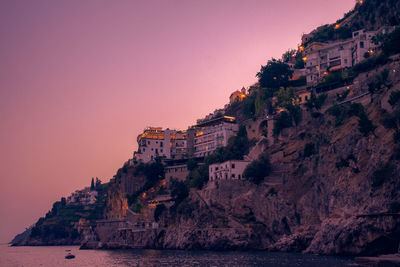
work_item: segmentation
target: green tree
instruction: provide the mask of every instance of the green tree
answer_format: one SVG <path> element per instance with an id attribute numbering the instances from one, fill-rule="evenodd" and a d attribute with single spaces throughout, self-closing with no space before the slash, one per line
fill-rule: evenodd
<path id="1" fill-rule="evenodd" d="M 265 177 L 269 175 L 271 170 L 271 165 L 269 159 L 266 155 L 261 155 L 258 159 L 250 163 L 245 169 L 243 173 L 243 177 L 256 184 L 258 184 L 263 181 Z"/>
<path id="2" fill-rule="evenodd" d="M 100 187 L 101 184 L 101 180 L 96 177 L 95 186 L 96 189 Z"/>
<path id="3" fill-rule="evenodd" d="M 94 190 L 95 188 L 94 182 L 94 178 L 92 176 L 91 183 L 90 190 Z"/>
<path id="4" fill-rule="evenodd" d="M 390 96 L 388 102 L 393 108 L 400 100 L 400 91 L 393 91 Z"/>
<path id="5" fill-rule="evenodd" d="M 267 62 L 267 65 L 261 67 L 260 72 L 255 76 L 259 78 L 260 86 L 266 88 L 270 88 L 275 91 L 282 87 L 286 87 L 290 78 L 292 78 L 293 72 L 290 68 L 289 65 L 279 60 L 272 59 Z"/>
<path id="6" fill-rule="evenodd" d="M 187 167 L 189 171 L 190 171 L 194 170 L 197 166 L 197 162 L 193 159 L 189 159 L 187 162 Z"/>
<path id="7" fill-rule="evenodd" d="M 166 209 L 166 206 L 163 204 L 158 204 L 156 207 L 156 208 L 154 212 L 154 219 L 157 223 L 158 222 L 161 215 Z"/>
<path id="8" fill-rule="evenodd" d="M 288 63 L 290 62 L 292 58 L 296 57 L 296 50 L 294 49 L 290 49 L 286 51 L 282 56 L 282 58 L 283 62 Z"/>
<path id="9" fill-rule="evenodd" d="M 189 194 L 189 191 L 187 187 L 184 182 L 183 182 L 175 179 L 171 180 L 171 187 L 170 185 L 171 192 L 171 196 L 175 198 L 177 202 L 179 202 L 186 198 Z"/>

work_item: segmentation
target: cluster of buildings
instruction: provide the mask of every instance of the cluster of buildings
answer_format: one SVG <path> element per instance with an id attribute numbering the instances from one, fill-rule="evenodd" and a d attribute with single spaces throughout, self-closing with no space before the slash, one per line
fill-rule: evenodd
<path id="1" fill-rule="evenodd" d="M 310 42 L 310 40 L 313 36 L 313 33 L 303 35 L 302 40 L 303 45 L 299 48 L 304 51 L 304 57 L 305 67 L 304 71 L 308 86 L 314 86 L 318 84 L 324 76 L 330 72 L 354 66 L 375 52 L 377 45 L 373 38 L 379 33 L 385 34 L 393 30 L 393 27 L 384 27 L 376 31 L 367 31 L 363 29 L 352 33 L 352 38 L 331 42 L 321 43 L 323 42 L 312 42 L 304 47 L 303 44 Z M 340 28 L 339 23 L 334 28 Z"/>
<path id="2" fill-rule="evenodd" d="M 169 162 L 165 168 L 166 176 L 180 180 L 184 180 L 189 172 L 184 161 L 191 158 L 203 158 L 209 155 L 218 148 L 226 146 L 229 139 L 237 133 L 238 125 L 234 117 L 224 116 L 224 109 L 209 114 L 206 118 L 197 121 L 196 125 L 190 127 L 186 130 L 179 130 L 163 129 L 159 127 L 148 127 L 137 137 L 138 149 L 134 154 L 133 160 L 147 163 L 159 158 Z M 303 104 L 312 97 L 309 88 L 315 86 L 330 72 L 354 66 L 362 61 L 376 50 L 376 45 L 373 37 L 380 33 L 388 33 L 391 28 L 383 28 L 377 31 L 370 31 L 360 30 L 352 33 L 352 38 L 345 40 L 324 43 L 320 42 L 310 42 L 313 33 L 302 35 L 302 45 L 299 49 L 303 52 L 305 65 L 303 69 L 294 69 L 294 80 L 300 77 L 306 77 L 306 85 L 296 89 L 297 100 L 299 104 Z M 230 161 L 217 165 L 211 165 L 209 170 L 210 180 L 229 179 L 241 179 L 243 171 L 249 162 L 243 161 Z M 253 90 L 257 89 L 257 83 L 246 92 L 245 87 L 230 94 L 230 104 L 243 101 Z M 341 27 L 338 24 L 335 28 Z"/>
<path id="3" fill-rule="evenodd" d="M 162 129 L 161 127 L 148 127 L 137 137 L 138 149 L 133 155 L 132 166 L 134 161 L 146 163 L 153 161 L 158 158 L 162 160 L 165 164 L 165 176 L 169 179 L 185 180 L 189 172 L 186 163 L 187 159 L 201 159 L 209 155 L 219 148 L 227 145 L 230 138 L 238 132 L 239 127 L 234 117 L 226 116 L 211 117 L 207 120 L 199 120 L 197 124 L 190 127 L 185 131 L 179 130 Z M 231 163 L 230 161 L 229 166 L 237 166 L 235 170 L 229 172 L 229 178 L 233 176 L 241 180 L 241 174 L 237 173 L 244 170 L 242 163 Z"/>
<path id="4" fill-rule="evenodd" d="M 70 195 L 66 200 L 67 204 L 86 205 L 90 205 L 95 204 L 96 200 L 97 200 L 98 192 L 94 190 L 90 190 L 90 189 L 91 188 L 87 187 L 81 190 L 77 190 Z"/>
<path id="5" fill-rule="evenodd" d="M 238 126 L 235 122 L 235 117 L 221 116 L 207 121 L 203 121 L 185 131 L 165 129 L 158 127 L 148 127 L 137 137 L 138 145 L 138 150 L 134 154 L 134 160 L 146 163 L 159 158 L 166 160 L 178 160 L 192 158 L 201 158 L 209 155 L 218 148 L 226 146 L 230 137 L 234 136 L 238 130 Z"/>

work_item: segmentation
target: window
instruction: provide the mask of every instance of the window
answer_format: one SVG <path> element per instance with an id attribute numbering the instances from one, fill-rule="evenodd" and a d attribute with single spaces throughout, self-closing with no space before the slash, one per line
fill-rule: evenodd
<path id="1" fill-rule="evenodd" d="M 161 140 L 160 145 L 160 147 L 163 147 L 163 142 Z"/>
<path id="2" fill-rule="evenodd" d="M 235 174 L 230 175 L 233 177 L 231 178 L 235 178 Z"/>
<path id="3" fill-rule="evenodd" d="M 241 179 L 241 175 L 239 173 L 238 178 L 239 179 Z"/>
<path id="4" fill-rule="evenodd" d="M 364 42 L 360 42 L 360 48 L 364 48 Z"/>
<path id="5" fill-rule="evenodd" d="M 148 144 L 150 144 L 150 141 L 148 141 Z"/>
<path id="6" fill-rule="evenodd" d="M 232 164 L 232 169 L 236 168 L 235 167 L 235 164 Z"/>
<path id="7" fill-rule="evenodd" d="M 160 149 L 160 152 L 163 153 L 163 149 Z"/>
<path id="8" fill-rule="evenodd" d="M 143 152 L 145 152 L 145 148 L 143 148 Z"/>
<path id="9" fill-rule="evenodd" d="M 305 96 L 305 101 L 308 101 L 308 96 Z M 300 101 L 301 101 L 301 100 L 300 99 Z"/>
<path id="10" fill-rule="evenodd" d="M 155 149 L 155 153 L 158 154 L 158 149 Z"/>

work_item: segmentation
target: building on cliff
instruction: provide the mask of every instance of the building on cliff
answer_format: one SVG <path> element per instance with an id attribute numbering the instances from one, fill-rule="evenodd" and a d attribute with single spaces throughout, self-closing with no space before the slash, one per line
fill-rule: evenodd
<path id="1" fill-rule="evenodd" d="M 232 160 L 221 163 L 211 164 L 209 167 L 209 181 L 226 180 L 239 180 L 243 179 L 243 173 L 245 169 L 250 162 L 251 161 L 239 160 Z"/>
<path id="2" fill-rule="evenodd" d="M 186 133 L 185 131 L 173 130 L 168 129 L 164 130 L 160 127 L 148 127 L 137 137 L 138 147 L 138 151 L 134 152 L 134 157 L 137 161 L 141 161 L 146 163 L 151 161 L 158 157 L 169 159 L 180 159 L 185 157 L 187 152 Z"/>
<path id="3" fill-rule="evenodd" d="M 96 202 L 96 197 L 98 196 L 98 192 L 94 190 L 90 190 L 90 189 L 91 188 L 87 187 L 82 190 L 77 190 L 67 197 L 67 201 L 66 199 L 67 204 L 90 205 L 93 204 Z"/>
<path id="4" fill-rule="evenodd" d="M 383 27 L 376 31 L 367 31 L 363 29 L 352 33 L 352 38 L 331 42 L 313 42 L 307 45 L 304 49 L 305 56 L 304 59 L 305 63 L 307 86 L 316 86 L 322 79 L 326 75 L 330 72 L 354 66 L 368 57 L 368 55 L 374 53 L 378 45 L 374 41 L 374 36 L 380 33 L 385 34 L 393 31 L 394 27 Z M 313 33 L 303 35 L 302 40 L 303 43 L 309 41 L 312 37 Z M 338 23 L 335 28 L 335 29 L 341 27 Z"/>
<path id="5" fill-rule="evenodd" d="M 231 94 L 229 100 L 230 98 L 230 104 L 232 104 L 236 102 L 241 102 L 246 96 L 246 90 L 243 86 L 242 88 L 239 92 L 239 90 L 237 90 Z"/>
<path id="6" fill-rule="evenodd" d="M 189 171 L 186 164 L 181 164 L 177 165 L 167 166 L 164 168 L 165 172 L 165 176 L 168 180 L 175 179 L 180 181 L 184 181 L 189 173 Z"/>
<path id="7" fill-rule="evenodd" d="M 189 157 L 204 157 L 209 155 L 218 148 L 226 146 L 230 137 L 234 136 L 238 130 L 238 124 L 235 123 L 236 119 L 234 117 L 224 116 L 220 116 L 220 117 L 198 123 L 197 125 L 192 127 L 187 131 L 187 135 L 188 153 Z"/>

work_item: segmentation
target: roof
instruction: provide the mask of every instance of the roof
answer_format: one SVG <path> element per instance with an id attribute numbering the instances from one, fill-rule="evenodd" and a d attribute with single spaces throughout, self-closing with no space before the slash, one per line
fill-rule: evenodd
<path id="1" fill-rule="evenodd" d="M 210 126 L 222 123 L 222 122 L 235 123 L 236 119 L 235 117 L 226 116 L 222 116 L 220 117 L 214 118 L 210 120 L 205 121 L 197 124 L 196 126 L 199 127 Z"/>

